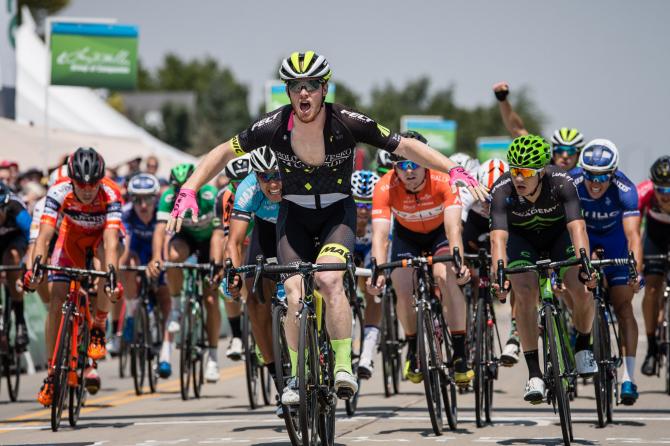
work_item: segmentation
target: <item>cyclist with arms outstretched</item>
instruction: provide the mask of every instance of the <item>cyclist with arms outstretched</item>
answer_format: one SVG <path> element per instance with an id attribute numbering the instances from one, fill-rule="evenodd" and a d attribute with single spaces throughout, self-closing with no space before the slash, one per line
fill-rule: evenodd
<path id="1" fill-rule="evenodd" d="M 325 102 L 331 70 L 326 58 L 311 51 L 301 53 L 295 52 L 281 62 L 280 76 L 286 83 L 286 90 L 291 103 L 261 117 L 248 128 L 214 149 L 207 155 L 191 178 L 184 185 L 176 202 L 168 229 L 179 229 L 187 211 L 193 211 L 192 217 L 197 218 L 196 191 L 221 170 L 228 160 L 265 145 L 272 147 L 278 159 L 283 190 L 278 221 L 278 261 L 283 264 L 301 261 L 313 261 L 329 263 L 346 261 L 343 253 L 353 252 L 355 239 L 355 205 L 351 197 L 351 176 L 356 142 L 362 142 L 399 154 L 438 171 L 450 171 L 452 183 L 462 183 L 483 197 L 476 180 L 450 160 L 417 140 L 400 137 L 372 119 L 345 106 Z M 357 379 L 352 375 L 351 354 L 352 315 L 343 288 L 343 272 L 321 272 L 316 275 L 316 281 L 328 309 L 326 325 L 335 355 L 335 387 L 339 395 L 352 394 L 357 390 Z M 294 275 L 285 280 L 289 314 L 295 316 L 303 290 L 301 276 Z M 297 375 L 298 318 L 289 317 L 285 328 L 292 361 L 292 375 Z M 284 405 L 298 405 L 299 399 L 295 379 L 287 386 L 281 399 Z M 314 237 L 319 237 L 321 252 L 315 252 Z"/>

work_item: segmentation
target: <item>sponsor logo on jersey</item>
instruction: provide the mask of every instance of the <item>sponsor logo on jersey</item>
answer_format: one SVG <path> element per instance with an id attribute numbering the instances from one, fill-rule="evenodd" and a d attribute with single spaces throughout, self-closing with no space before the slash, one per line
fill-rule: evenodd
<path id="1" fill-rule="evenodd" d="M 388 137 L 390 133 L 390 130 L 380 124 L 377 124 L 377 128 L 379 129 L 380 133 L 383 137 Z"/>
<path id="2" fill-rule="evenodd" d="M 370 123 L 374 122 L 373 120 L 362 114 L 357 112 L 353 112 L 348 110 L 341 110 L 341 113 L 351 118 L 359 121 L 365 123 Z"/>
<path id="3" fill-rule="evenodd" d="M 601 220 L 605 220 L 617 217 L 621 212 L 620 210 L 616 210 L 608 212 L 597 211 L 593 210 L 589 211 L 590 210 L 584 210 L 583 214 L 586 219 Z"/>
<path id="4" fill-rule="evenodd" d="M 262 119 L 253 124 L 254 125 L 250 128 L 252 132 L 259 128 L 269 124 L 273 122 L 276 118 L 280 116 L 281 112 L 282 111 L 279 111 Z"/>

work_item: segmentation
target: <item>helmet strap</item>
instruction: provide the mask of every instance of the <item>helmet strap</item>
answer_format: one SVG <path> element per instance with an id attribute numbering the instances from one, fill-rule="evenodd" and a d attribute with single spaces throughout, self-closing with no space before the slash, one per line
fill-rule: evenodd
<path id="1" fill-rule="evenodd" d="M 541 186 L 543 177 L 544 177 L 544 171 L 542 172 L 540 172 L 538 176 L 538 182 L 536 186 L 532 192 L 525 197 L 531 198 L 537 193 Z"/>

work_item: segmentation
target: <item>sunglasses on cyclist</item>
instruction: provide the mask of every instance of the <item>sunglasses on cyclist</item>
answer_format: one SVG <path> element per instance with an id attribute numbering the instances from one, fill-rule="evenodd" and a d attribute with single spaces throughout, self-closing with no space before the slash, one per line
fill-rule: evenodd
<path id="1" fill-rule="evenodd" d="M 356 201 L 355 203 L 357 208 L 360 209 L 372 210 L 372 203 L 370 202 L 360 201 Z"/>
<path id="2" fill-rule="evenodd" d="M 99 182 L 93 183 L 82 183 L 73 180 L 73 184 L 76 185 L 78 189 L 82 189 L 91 190 L 97 188 L 99 184 Z"/>
<path id="3" fill-rule="evenodd" d="M 613 174 L 611 173 L 595 173 L 584 170 L 584 179 L 591 182 L 602 183 L 603 183 L 607 182 L 611 180 Z"/>
<path id="4" fill-rule="evenodd" d="M 145 195 L 141 196 L 133 196 L 132 199 L 132 203 L 137 205 L 146 204 L 148 205 L 153 203 L 154 201 L 155 203 L 155 197 L 150 195 Z"/>
<path id="5" fill-rule="evenodd" d="M 405 171 L 412 169 L 410 170 L 415 170 L 421 167 L 420 165 L 410 160 L 402 160 L 404 161 L 399 161 L 395 163 L 395 166 L 399 168 L 400 170 Z"/>
<path id="6" fill-rule="evenodd" d="M 660 194 L 667 195 L 665 194 L 670 194 L 670 186 L 656 186 L 655 184 L 654 189 L 654 191 Z"/>
<path id="7" fill-rule="evenodd" d="M 537 175 L 544 169 L 542 168 L 537 169 L 533 168 L 513 167 L 510 167 L 510 174 L 514 177 L 521 176 L 524 178 L 529 178 Z"/>
<path id="8" fill-rule="evenodd" d="M 278 171 L 270 171 L 268 172 L 256 172 L 258 178 L 263 182 L 280 181 L 280 175 Z"/>
<path id="9" fill-rule="evenodd" d="M 553 149 L 554 154 L 560 154 L 558 155 L 566 154 L 570 156 L 577 154 L 579 151 L 579 149 L 575 147 L 571 146 L 556 145 Z"/>
<path id="10" fill-rule="evenodd" d="M 322 84 L 322 81 L 315 79 L 307 79 L 305 80 L 299 80 L 289 81 L 287 84 L 289 91 L 293 93 L 300 93 L 304 87 L 308 93 L 314 92 L 320 88 Z"/>

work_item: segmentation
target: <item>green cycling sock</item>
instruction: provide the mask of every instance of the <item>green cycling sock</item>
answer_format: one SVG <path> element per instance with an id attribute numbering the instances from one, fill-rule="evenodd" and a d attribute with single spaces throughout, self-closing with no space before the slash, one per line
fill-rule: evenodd
<path id="1" fill-rule="evenodd" d="M 298 352 L 288 348 L 291 365 L 291 375 L 292 377 L 296 377 L 297 375 L 298 359 Z"/>
<path id="2" fill-rule="evenodd" d="M 352 338 L 346 338 L 348 339 L 331 340 L 331 344 L 332 348 L 335 353 L 335 372 L 341 371 L 345 371 L 352 374 L 351 354 L 352 342 Z"/>

